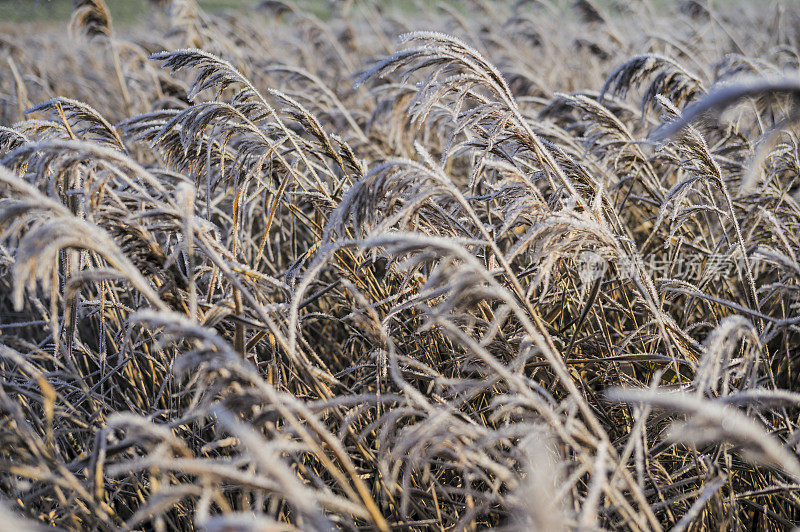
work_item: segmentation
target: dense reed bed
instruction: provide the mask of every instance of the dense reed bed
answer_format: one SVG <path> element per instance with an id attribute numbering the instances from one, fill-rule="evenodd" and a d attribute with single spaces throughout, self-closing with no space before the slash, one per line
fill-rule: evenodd
<path id="1" fill-rule="evenodd" d="M 267 1 L 242 11 L 210 14 L 190 0 L 154 2 L 148 22 L 119 29 L 101 0 L 79 0 L 71 20 L 42 33 L 7 27 L 0 36 L 0 482 L 3 523 L 76 529 L 331 530 L 787 529 L 800 521 L 800 389 L 800 193 L 798 3 L 781 3 L 517 2 L 406 5 L 398 11 L 367 1 L 336 3 L 327 17 L 289 1 Z"/>

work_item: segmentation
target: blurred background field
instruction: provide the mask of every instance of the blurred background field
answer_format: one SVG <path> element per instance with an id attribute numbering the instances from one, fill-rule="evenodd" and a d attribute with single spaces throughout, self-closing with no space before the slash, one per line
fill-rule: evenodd
<path id="1" fill-rule="evenodd" d="M 0 29 L 6 24 L 41 24 L 48 25 L 70 20 L 72 0 L 0 0 Z M 155 9 L 153 4 L 147 0 L 107 0 L 107 4 L 113 16 L 114 23 L 119 27 L 131 26 L 146 19 L 148 13 Z M 352 0 L 298 0 L 293 3 L 298 7 L 319 17 L 325 21 L 342 9 L 348 8 L 357 3 Z M 197 4 L 204 10 L 211 13 L 226 10 L 247 10 L 257 5 L 260 0 L 198 0 Z M 419 5 L 430 7 L 442 3 L 435 0 L 368 0 L 365 4 L 379 4 L 385 8 L 411 13 Z M 448 6 L 457 8 L 462 3 L 458 0 L 447 1 Z M 507 0 L 497 0 L 501 3 L 508 3 Z"/>
<path id="2" fill-rule="evenodd" d="M 5 23 L 17 24 L 24 23 L 44 24 L 68 20 L 71 12 L 71 0 L 0 0 L 0 28 Z M 107 4 L 113 15 L 114 21 L 118 26 L 129 26 L 144 19 L 153 6 L 148 0 L 107 0 Z M 293 3 L 303 9 L 313 13 L 323 19 L 328 19 L 339 10 L 357 3 L 353 0 L 298 0 Z M 464 7 L 462 2 L 455 0 L 444 2 L 433 0 L 361 0 L 366 4 L 378 4 L 385 8 L 407 12 L 413 12 L 419 5 L 428 8 L 445 3 L 451 8 Z M 228 10 L 248 9 L 258 4 L 260 0 L 198 0 L 197 5 L 209 12 Z M 670 6 L 670 0 L 655 0 L 650 2 L 650 6 L 660 11 Z M 552 0 L 552 4 L 568 11 L 569 2 Z M 514 4 L 506 0 L 490 0 L 494 4 Z M 596 3 L 600 5 L 613 4 L 615 0 L 608 0 Z M 741 0 L 727 0 L 728 5 Z"/>
<path id="3" fill-rule="evenodd" d="M 0 23 L 52 22 L 69 20 L 71 9 L 71 0 L 0 0 Z M 115 22 L 119 24 L 131 24 L 142 18 L 152 8 L 148 0 L 108 0 L 107 3 L 113 14 Z M 205 9 L 212 10 L 227 8 L 239 8 L 251 6 L 253 2 L 246 0 L 201 0 L 197 3 Z"/>

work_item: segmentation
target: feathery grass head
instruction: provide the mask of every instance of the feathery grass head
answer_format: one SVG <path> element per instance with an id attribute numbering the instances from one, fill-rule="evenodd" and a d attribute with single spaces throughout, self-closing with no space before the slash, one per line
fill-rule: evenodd
<path id="1" fill-rule="evenodd" d="M 84 35 L 89 38 L 102 37 L 111 37 L 113 33 L 111 14 L 104 0 L 72 0 L 73 12 L 69 25 L 70 31 L 73 35 Z"/>

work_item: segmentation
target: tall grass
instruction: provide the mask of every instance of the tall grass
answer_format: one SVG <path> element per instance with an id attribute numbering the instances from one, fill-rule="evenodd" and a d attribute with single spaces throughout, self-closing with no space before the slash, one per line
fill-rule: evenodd
<path id="1" fill-rule="evenodd" d="M 22 25 L 0 41 L 0 341 L 0 511 L 7 523 L 75 529 L 342 530 L 785 529 L 799 523 L 800 197 L 798 6 L 685 2 L 666 11 L 646 0 L 630 3 L 472 2 L 469 9 L 423 4 L 399 15 L 375 2 L 344 2 L 323 19 L 288 1 L 267 1 L 248 12 L 208 14 L 192 0 L 154 2 L 148 23 L 119 33 L 103 0 L 80 0 L 67 30 L 31 35 Z"/>

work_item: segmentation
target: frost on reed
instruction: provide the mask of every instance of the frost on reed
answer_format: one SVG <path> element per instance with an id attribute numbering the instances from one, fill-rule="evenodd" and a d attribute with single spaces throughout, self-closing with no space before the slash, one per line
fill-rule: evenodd
<path id="1" fill-rule="evenodd" d="M 263 2 L 246 12 L 207 14 L 191 0 L 154 1 L 147 26 L 120 29 L 103 1 L 76 1 L 72 22 L 35 35 L 23 28 L 0 34 L 0 462 L 0 515 L 20 528 L 265 530 L 616 529 L 785 529 L 800 523 L 800 389 L 800 194 L 798 5 L 688 2 L 666 11 L 662 2 L 473 2 L 394 11 L 374 2 L 348 2 L 324 20 L 292 1 Z"/>

